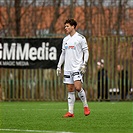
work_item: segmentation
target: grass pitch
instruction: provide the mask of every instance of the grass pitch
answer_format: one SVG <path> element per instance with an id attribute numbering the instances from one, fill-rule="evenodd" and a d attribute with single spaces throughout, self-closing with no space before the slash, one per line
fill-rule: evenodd
<path id="1" fill-rule="evenodd" d="M 91 110 L 91 114 L 88 116 L 84 116 L 83 111 L 82 103 L 76 100 L 75 105 L 75 112 L 74 110 L 75 117 L 73 118 L 62 118 L 62 117 L 67 111 L 67 102 L 0 102 L 0 133 L 54 133 L 105 133 L 133 133 L 133 103 L 131 102 L 88 102 L 88 104 Z"/>

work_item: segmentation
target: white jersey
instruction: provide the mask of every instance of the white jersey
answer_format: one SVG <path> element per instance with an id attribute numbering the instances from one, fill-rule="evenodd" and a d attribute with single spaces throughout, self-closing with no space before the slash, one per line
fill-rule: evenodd
<path id="1" fill-rule="evenodd" d="M 72 36 L 69 35 L 67 36 L 63 39 L 62 50 L 65 50 L 65 56 L 64 71 L 75 71 L 79 70 L 81 66 L 83 63 L 83 52 L 84 50 L 88 50 L 88 47 L 87 42 L 85 37 L 77 32 Z"/>

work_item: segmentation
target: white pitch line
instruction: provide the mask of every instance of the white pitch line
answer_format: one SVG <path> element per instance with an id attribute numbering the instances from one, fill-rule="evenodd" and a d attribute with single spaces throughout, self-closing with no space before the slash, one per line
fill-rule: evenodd
<path id="1" fill-rule="evenodd" d="M 5 131 L 12 132 L 10 131 L 15 132 L 28 132 L 41 133 L 73 133 L 75 132 L 71 132 L 59 131 L 54 131 L 40 130 L 30 130 L 26 129 L 28 130 L 20 129 L 0 129 L 0 131 Z"/>
<path id="2" fill-rule="evenodd" d="M 32 111 L 37 110 L 41 111 L 48 110 L 68 110 L 66 109 L 42 109 L 44 108 L 40 109 L 39 108 L 37 109 L 32 109 L 22 108 L 22 110 L 34 110 Z M 17 109 L 16 108 L 16 110 L 17 110 Z"/>

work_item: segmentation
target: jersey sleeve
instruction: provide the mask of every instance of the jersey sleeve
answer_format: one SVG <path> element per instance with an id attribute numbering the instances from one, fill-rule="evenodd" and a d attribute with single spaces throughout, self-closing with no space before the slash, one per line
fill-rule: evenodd
<path id="1" fill-rule="evenodd" d="M 89 58 L 89 54 L 87 41 L 85 37 L 82 37 L 81 46 L 82 46 L 82 50 L 84 54 L 84 59 L 83 64 L 87 64 Z"/>
<path id="2" fill-rule="evenodd" d="M 60 68 L 64 62 L 65 58 L 65 41 L 63 40 L 62 46 L 62 50 L 59 60 L 57 67 L 59 67 Z"/>
<path id="3" fill-rule="evenodd" d="M 88 48 L 87 41 L 85 37 L 82 37 L 81 43 L 82 49 L 83 51 L 88 50 Z"/>
<path id="4" fill-rule="evenodd" d="M 62 46 L 62 50 L 65 50 L 65 41 L 63 40 Z"/>
<path id="5" fill-rule="evenodd" d="M 60 56 L 59 61 L 57 67 L 60 68 L 61 68 L 62 64 L 64 63 L 65 57 L 65 50 L 62 50 L 62 52 Z"/>

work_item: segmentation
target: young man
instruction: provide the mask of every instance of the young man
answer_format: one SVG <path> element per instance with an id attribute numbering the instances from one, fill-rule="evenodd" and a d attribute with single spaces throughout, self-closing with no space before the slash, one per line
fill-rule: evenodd
<path id="1" fill-rule="evenodd" d="M 61 73 L 61 67 L 64 62 L 64 82 L 67 86 L 68 92 L 68 112 L 63 116 L 66 117 L 74 117 L 74 110 L 75 94 L 75 90 L 78 91 L 78 95 L 81 100 L 83 103 L 84 108 L 84 112 L 85 116 L 89 115 L 90 114 L 90 110 L 88 107 L 87 101 L 86 97 L 85 92 L 82 87 L 82 83 L 83 81 L 82 77 L 83 75 L 86 71 L 86 66 L 88 61 L 89 55 L 87 42 L 84 36 L 83 36 L 77 32 L 76 31 L 75 29 L 77 25 L 77 22 L 73 19 L 69 19 L 65 21 L 65 30 L 68 35 L 63 39 L 62 50 L 59 61 L 57 67 L 57 75 L 58 77 Z M 84 60 L 83 58 L 84 55 Z"/>

